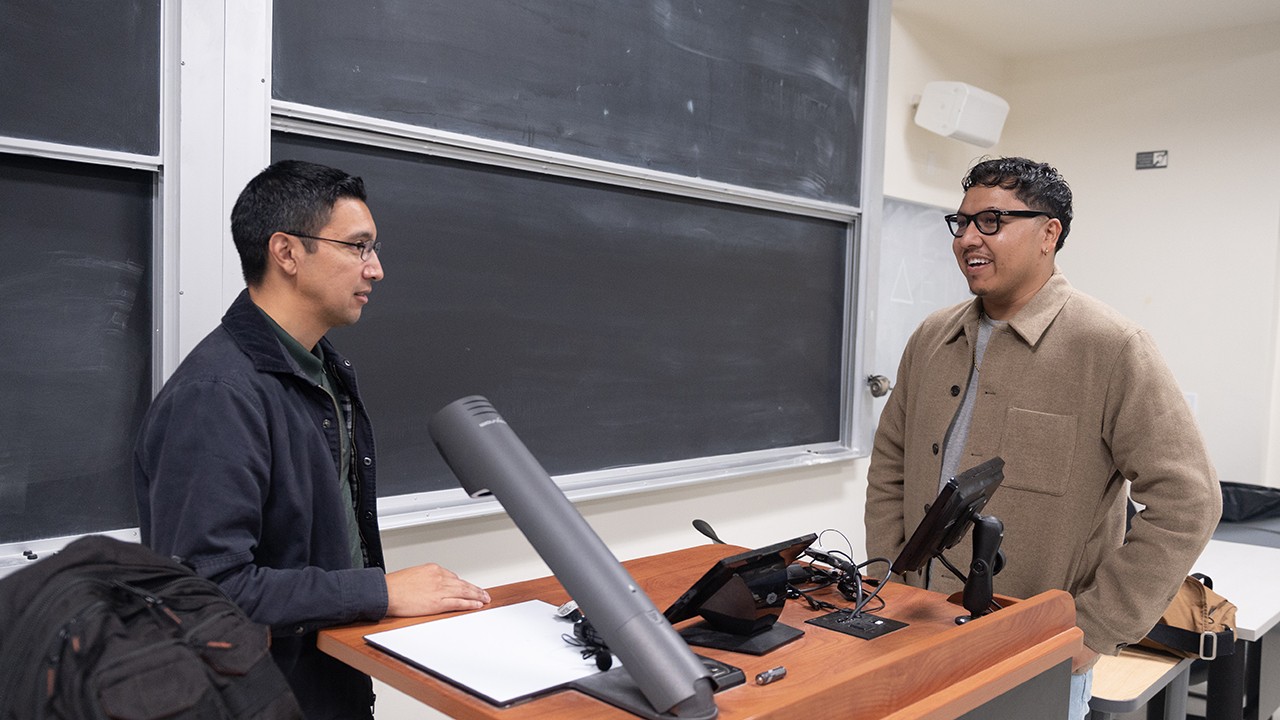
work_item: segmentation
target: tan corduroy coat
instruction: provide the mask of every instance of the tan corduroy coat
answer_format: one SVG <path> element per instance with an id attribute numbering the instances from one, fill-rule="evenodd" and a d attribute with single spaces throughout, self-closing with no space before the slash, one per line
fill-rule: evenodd
<path id="1" fill-rule="evenodd" d="M 1003 457 L 1005 479 L 984 512 L 1003 521 L 1007 567 L 995 580 L 996 593 L 1025 598 L 1049 589 L 1064 589 L 1075 597 L 1078 624 L 1089 648 L 1108 655 L 1141 638 L 1158 620 L 1211 535 L 1221 512 L 1221 497 L 1217 477 L 1188 404 L 1149 334 L 1107 306 L 1073 289 L 1058 269 L 1034 298 L 990 338 L 981 367 L 979 387 L 960 472 L 996 456 Z M 913 334 L 903 354 L 895 387 L 880 419 L 871 460 L 865 519 L 869 557 L 895 558 L 937 494 L 945 437 L 966 391 L 981 307 L 977 299 L 932 313 Z M 1131 496 L 1144 507 L 1124 540 L 1126 479 L 1131 481 Z M 951 593 L 962 586 L 942 565 L 934 565 L 934 589 Z M 971 550 L 967 539 L 946 555 L 960 569 L 968 568 Z M 919 585 L 923 580 L 914 572 L 906 581 Z"/>

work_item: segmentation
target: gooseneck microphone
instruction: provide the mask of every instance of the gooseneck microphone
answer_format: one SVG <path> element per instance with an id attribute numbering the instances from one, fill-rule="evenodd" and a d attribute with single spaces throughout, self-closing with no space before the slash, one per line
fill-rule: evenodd
<path id="1" fill-rule="evenodd" d="M 710 525 L 704 520 L 695 518 L 692 522 L 693 527 L 699 532 L 710 539 L 716 544 L 725 544 L 717 535 Z"/>
<path id="2" fill-rule="evenodd" d="M 709 672 L 577 511 L 488 400 L 480 396 L 468 396 L 452 403 L 436 414 L 428 424 L 431 437 L 466 492 L 472 497 L 494 495 L 611 649 L 622 661 L 623 667 L 653 709 L 667 717 L 709 720 L 717 715 Z"/>

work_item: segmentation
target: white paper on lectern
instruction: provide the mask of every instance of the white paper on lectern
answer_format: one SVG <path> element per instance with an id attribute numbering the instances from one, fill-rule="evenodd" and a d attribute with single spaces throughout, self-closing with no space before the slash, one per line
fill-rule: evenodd
<path id="1" fill-rule="evenodd" d="M 573 634 L 573 624 L 555 616 L 556 607 L 538 599 L 364 636 L 367 642 L 408 662 L 465 688 L 498 705 L 506 705 L 599 672 L 593 659 L 582 657 L 580 648 L 569 645 L 561 636 Z"/>

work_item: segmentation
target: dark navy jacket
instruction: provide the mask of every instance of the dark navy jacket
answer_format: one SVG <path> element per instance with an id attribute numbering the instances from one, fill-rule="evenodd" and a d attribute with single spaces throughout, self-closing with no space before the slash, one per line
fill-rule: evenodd
<path id="1" fill-rule="evenodd" d="M 190 352 L 153 402 L 143 422 L 135 452 L 135 485 L 143 542 L 163 555 L 183 558 L 201 575 L 213 579 L 256 621 L 272 627 L 272 651 L 310 720 L 332 717 L 368 717 L 372 696 L 370 679 L 316 649 L 316 631 L 327 626 L 385 617 L 388 602 L 376 515 L 375 462 L 372 428 L 358 393 L 354 371 L 325 339 L 321 339 L 326 364 L 352 397 L 358 503 L 356 513 L 371 568 L 352 568 L 338 473 L 342 423 L 328 394 L 301 372 L 245 291 L 229 308 L 218 327 Z"/>

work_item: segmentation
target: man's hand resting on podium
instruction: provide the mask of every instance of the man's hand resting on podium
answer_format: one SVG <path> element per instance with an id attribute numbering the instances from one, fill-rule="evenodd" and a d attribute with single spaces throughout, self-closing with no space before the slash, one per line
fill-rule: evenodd
<path id="1" fill-rule="evenodd" d="M 386 574 L 388 601 L 387 617 L 410 617 L 481 608 L 490 601 L 490 596 L 483 589 L 461 579 L 454 573 L 435 564 L 425 564 Z"/>

